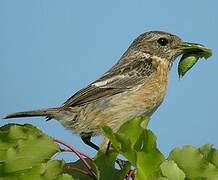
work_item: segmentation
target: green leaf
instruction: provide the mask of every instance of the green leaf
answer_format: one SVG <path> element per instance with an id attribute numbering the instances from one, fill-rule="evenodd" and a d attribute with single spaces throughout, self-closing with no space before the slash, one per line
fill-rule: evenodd
<path id="1" fill-rule="evenodd" d="M 14 124 L 10 124 L 0 128 L 0 163 L 1 161 L 0 171 L 2 174 L 25 170 L 30 168 L 36 164 L 41 162 L 45 162 L 49 159 L 56 153 L 59 151 L 59 146 L 53 142 L 51 138 L 43 133 L 38 129 L 32 126 L 27 124 L 23 125 Z"/>
<path id="2" fill-rule="evenodd" d="M 172 150 L 168 158 L 169 160 L 173 160 L 178 166 L 186 175 L 186 177 L 191 179 L 198 178 L 217 178 L 218 180 L 218 170 L 212 163 L 208 162 L 207 157 L 206 159 L 205 152 L 203 155 L 200 151 L 200 150 L 189 145 L 187 145 L 180 149 L 179 148 L 175 148 L 174 150 Z"/>
<path id="3" fill-rule="evenodd" d="M 134 165 L 136 165 L 136 151 L 143 147 L 142 146 L 144 139 L 144 134 L 143 134 L 145 130 L 142 126 L 142 125 L 146 126 L 148 121 L 148 118 L 136 118 L 131 120 L 130 120 L 123 124 L 117 132 L 118 133 L 113 133 L 111 129 L 109 127 L 105 126 L 102 127 L 103 132 L 104 132 L 107 137 L 111 142 L 114 148 L 121 154 L 125 157 Z"/>
<path id="4" fill-rule="evenodd" d="M 156 138 L 154 134 L 150 130 L 146 130 L 143 126 L 147 126 L 148 118 L 136 118 L 125 122 L 115 134 L 111 131 L 109 127 L 105 128 L 104 126 L 103 130 L 108 139 L 111 141 L 113 146 L 118 153 L 122 155 L 132 163 L 137 169 L 136 179 L 141 180 L 151 179 L 158 177 L 159 171 L 159 166 L 164 159 L 163 155 L 160 152 L 156 147 Z"/>
<path id="5" fill-rule="evenodd" d="M 145 130 L 145 126 L 146 127 L 149 120 L 150 119 L 146 117 L 146 118 L 139 117 L 128 121 L 122 125 L 118 131 L 119 134 L 122 134 L 129 139 L 131 143 L 131 147 L 134 149 L 138 150 L 140 147 L 140 146 L 142 139 L 140 138 Z"/>
<path id="6" fill-rule="evenodd" d="M 213 145 L 211 144 L 206 144 L 204 145 L 199 148 L 198 148 L 200 153 L 203 155 L 204 155 L 204 156 L 207 160 L 209 155 L 210 154 L 213 147 Z"/>
<path id="7" fill-rule="evenodd" d="M 107 155 L 100 151 L 99 150 L 94 160 L 92 161 L 89 159 L 85 159 L 97 176 L 97 179 L 100 180 L 114 179 L 119 180 L 123 180 L 130 168 L 130 163 L 128 163 L 120 170 L 116 169 L 115 166 L 115 161 L 117 157 L 118 153 L 111 150 L 110 150 Z M 73 163 L 68 163 L 65 165 L 65 169 L 67 173 L 71 174 L 75 179 L 86 180 L 91 180 L 94 178 L 93 177 L 85 166 L 83 162 L 80 160 L 77 161 Z"/>
<path id="8" fill-rule="evenodd" d="M 64 165 L 64 162 L 62 161 L 54 160 L 46 163 L 42 163 L 38 164 L 30 169 L 30 170 L 24 173 L 20 176 L 19 180 L 55 180 L 70 180 L 74 179 L 69 175 L 65 174 L 62 174 Z"/>
<path id="9" fill-rule="evenodd" d="M 117 140 L 121 145 L 121 147 L 119 151 L 120 153 L 121 154 L 133 164 L 136 164 L 136 152 L 133 148 L 132 150 L 132 146 L 133 146 L 129 138 L 127 137 L 123 134 L 116 133 L 118 134 L 115 134 Z"/>
<path id="10" fill-rule="evenodd" d="M 101 127 L 104 133 L 112 143 L 114 148 L 118 151 L 120 150 L 121 146 L 121 145 L 117 139 L 116 138 L 114 134 L 113 133 L 112 129 L 109 127 L 105 125 L 104 125 Z"/>
<path id="11" fill-rule="evenodd" d="M 112 145 L 116 151 L 126 157 L 132 164 L 136 164 L 136 156 L 135 151 L 131 150 L 132 144 L 128 135 L 122 134 L 124 133 L 119 133 L 119 130 L 118 133 L 113 133 L 111 129 L 109 127 L 103 126 L 102 129 L 109 140 L 111 141 Z"/>
<path id="12" fill-rule="evenodd" d="M 163 162 L 160 167 L 163 175 L 165 178 L 166 176 L 168 180 L 183 180 L 185 179 L 185 175 L 183 171 L 182 170 L 178 168 L 177 164 L 173 161 L 169 160 L 171 161 L 167 161 L 167 160 Z"/>
<path id="13" fill-rule="evenodd" d="M 130 169 L 130 164 L 128 161 L 127 164 L 120 170 L 116 169 L 115 166 L 115 162 L 117 155 L 117 153 L 112 151 L 109 151 L 107 155 L 100 151 L 98 153 L 94 161 L 95 164 L 98 169 L 99 175 L 99 180 L 114 179 L 119 180 L 123 180 L 127 173 Z"/>
<path id="14" fill-rule="evenodd" d="M 92 176 L 88 174 L 90 173 L 89 172 L 81 160 L 79 160 L 75 162 L 66 163 L 65 166 L 65 172 L 66 172 L 71 175 L 76 179 L 83 180 L 93 180 Z M 91 166 L 91 162 L 86 159 L 86 160 Z"/>
<path id="15" fill-rule="evenodd" d="M 144 180 L 148 179 L 148 180 L 157 178 L 159 173 L 159 167 L 162 162 L 163 162 L 164 158 L 163 154 L 157 149 L 156 144 L 156 138 L 154 134 L 149 130 L 147 130 L 143 133 L 145 133 L 145 139 L 142 150 L 138 152 L 137 153 L 137 162 L 136 166 L 137 170 L 136 178 L 139 180 Z"/>
<path id="16" fill-rule="evenodd" d="M 208 161 L 214 165 L 218 168 L 218 150 L 212 147 L 214 146 L 210 144 L 206 144 L 204 145 L 203 146 L 199 148 L 200 153 L 204 155 L 207 160 Z"/>
<path id="17" fill-rule="evenodd" d="M 15 175 L 9 175 L 6 177 L 1 177 L 0 175 L 0 180 L 20 180 L 18 179 L 20 178 Z"/>

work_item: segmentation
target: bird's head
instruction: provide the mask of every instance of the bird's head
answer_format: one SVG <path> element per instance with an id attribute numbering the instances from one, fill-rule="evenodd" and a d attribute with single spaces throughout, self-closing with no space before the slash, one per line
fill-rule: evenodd
<path id="1" fill-rule="evenodd" d="M 153 59 L 157 59 L 161 61 L 169 62 L 170 66 L 173 63 L 176 58 L 177 57 L 182 54 L 189 52 L 193 52 L 210 51 L 210 49 L 209 49 L 204 46 L 200 44 L 184 42 L 182 39 L 175 35 L 168 33 L 160 31 L 151 31 L 142 34 L 134 40 L 129 49 L 129 51 L 140 52 L 141 52 L 148 55 L 149 56 Z"/>

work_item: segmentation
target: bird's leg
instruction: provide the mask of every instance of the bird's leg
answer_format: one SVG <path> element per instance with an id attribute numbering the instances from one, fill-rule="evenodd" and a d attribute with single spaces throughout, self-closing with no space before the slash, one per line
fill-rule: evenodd
<path id="1" fill-rule="evenodd" d="M 91 135 L 86 135 L 82 134 L 81 137 L 82 141 L 87 145 L 98 151 L 99 149 L 99 147 L 95 144 L 92 142 L 91 141 Z"/>
<path id="2" fill-rule="evenodd" d="M 91 135 L 84 134 L 80 134 L 82 141 L 87 145 L 98 151 L 99 149 L 99 147 L 95 144 L 92 142 L 91 141 Z M 120 166 L 121 170 L 122 169 L 128 161 L 123 160 L 118 158 L 118 160 L 117 158 L 115 162 Z M 109 141 L 107 147 L 106 151 L 106 155 L 108 155 L 110 147 L 111 147 L 111 141 Z"/>
<path id="3" fill-rule="evenodd" d="M 115 162 L 119 165 L 120 169 L 124 169 L 123 168 L 128 162 L 128 161 L 117 158 Z M 106 154 L 107 156 L 109 153 L 109 151 L 112 144 L 111 145 L 111 141 L 109 141 L 107 145 Z"/>
<path id="4" fill-rule="evenodd" d="M 108 155 L 111 144 L 111 141 L 109 141 L 107 147 L 106 151 L 106 155 Z"/>

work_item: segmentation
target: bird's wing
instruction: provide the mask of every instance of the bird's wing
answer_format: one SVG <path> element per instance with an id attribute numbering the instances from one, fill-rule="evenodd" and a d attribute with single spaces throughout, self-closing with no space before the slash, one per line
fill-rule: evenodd
<path id="1" fill-rule="evenodd" d="M 80 105 L 92 102 L 97 100 L 103 97 L 108 97 L 125 91 L 132 88 L 139 84 L 149 76 L 154 71 L 154 67 L 152 65 L 152 61 L 153 60 L 144 58 L 145 59 L 136 59 L 131 61 L 127 63 L 117 64 L 113 67 L 101 77 L 97 80 L 89 85 L 85 88 L 82 89 L 76 93 L 65 102 L 64 105 L 66 107 Z"/>

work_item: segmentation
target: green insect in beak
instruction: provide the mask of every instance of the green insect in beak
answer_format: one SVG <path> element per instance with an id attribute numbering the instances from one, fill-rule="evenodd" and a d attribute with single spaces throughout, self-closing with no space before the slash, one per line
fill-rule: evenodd
<path id="1" fill-rule="evenodd" d="M 178 67 L 178 73 L 179 77 L 183 77 L 197 62 L 199 59 L 200 58 L 204 58 L 206 59 L 212 56 L 212 49 L 206 47 L 200 44 L 184 42 L 183 44 L 182 42 L 181 48 L 183 52 L 183 55 L 179 62 Z"/>

